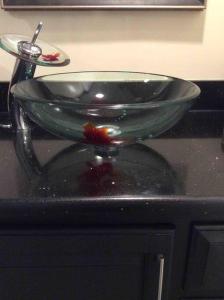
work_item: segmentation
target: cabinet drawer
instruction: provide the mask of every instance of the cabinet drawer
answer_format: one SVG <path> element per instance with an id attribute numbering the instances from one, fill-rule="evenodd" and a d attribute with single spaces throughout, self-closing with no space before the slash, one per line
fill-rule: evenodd
<path id="1" fill-rule="evenodd" d="M 163 300 L 167 298 L 167 290 L 170 260 L 173 237 L 173 230 L 127 229 L 85 229 L 65 231 L 54 230 L 42 231 L 0 231 L 0 291 L 1 299 L 20 300 L 59 300 L 63 299 L 70 300 L 85 300 L 89 299 L 100 300 L 128 299 L 132 300 L 157 299 L 160 266 L 157 254 L 163 254 L 165 259 Z"/>
<path id="2" fill-rule="evenodd" d="M 185 285 L 185 289 L 189 295 L 195 296 L 214 297 L 224 297 L 224 226 L 196 226 L 193 231 L 192 241 L 190 251 Z"/>

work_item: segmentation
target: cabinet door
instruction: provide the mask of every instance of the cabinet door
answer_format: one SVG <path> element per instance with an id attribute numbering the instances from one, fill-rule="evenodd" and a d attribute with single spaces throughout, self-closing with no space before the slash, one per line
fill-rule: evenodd
<path id="1" fill-rule="evenodd" d="M 218 297 L 224 298 L 224 226 L 196 226 L 193 231 L 191 247 L 189 258 L 187 273 L 186 279 L 185 288 L 187 295 L 190 295 L 200 297 Z"/>
<path id="2" fill-rule="evenodd" d="M 158 299 L 159 276 L 161 288 L 163 285 L 162 298 L 166 300 L 173 234 L 172 230 L 122 229 L 86 230 L 56 231 L 34 231 L 8 231 L 0 232 L 0 299 L 5 300 L 106 300 L 139 300 Z M 164 260 L 158 257 L 159 253 L 164 256 Z M 164 275 L 164 279 L 162 283 L 162 275 Z M 164 262 L 164 272 L 162 272 Z"/>

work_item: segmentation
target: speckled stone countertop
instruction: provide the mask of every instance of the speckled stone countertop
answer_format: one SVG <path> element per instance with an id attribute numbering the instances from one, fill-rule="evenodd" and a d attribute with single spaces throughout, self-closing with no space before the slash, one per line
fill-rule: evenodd
<path id="1" fill-rule="evenodd" d="M 167 223 L 190 222 L 194 220 L 202 222 L 223 222 L 224 210 L 224 154 L 222 144 L 222 133 L 224 122 L 224 111 L 191 111 L 173 128 L 159 138 L 145 141 L 143 149 L 148 149 L 152 161 L 146 161 L 150 167 L 145 181 L 149 186 L 149 192 L 134 189 L 126 182 L 127 176 L 119 175 L 114 188 L 113 183 L 108 185 L 108 179 L 104 180 L 105 185 L 101 186 L 101 173 L 96 173 L 84 172 L 85 176 L 77 177 L 72 161 L 76 159 L 77 147 L 73 142 L 58 139 L 39 129 L 33 129 L 32 139 L 35 152 L 43 172 L 33 176 L 25 171 L 24 165 L 19 161 L 15 151 L 14 133 L 2 129 L 0 133 L 0 224 L 5 225 L 21 224 L 60 225 L 106 225 Z M 133 169 L 132 173 L 136 174 L 141 169 Z M 86 184 L 89 180 L 93 180 L 93 185 Z"/>
<path id="2" fill-rule="evenodd" d="M 189 197 L 224 197 L 224 154 L 221 145 L 222 127 L 224 123 L 224 112 L 200 112 L 194 111 L 187 114 L 182 121 L 164 135 L 159 138 L 145 141 L 144 144 L 151 148 L 167 162 L 181 188 L 175 194 L 171 191 L 162 196 Z M 68 177 L 63 176 L 63 168 L 60 169 L 58 174 L 54 174 L 53 179 L 57 181 L 56 184 L 63 187 L 60 191 L 52 189 L 47 185 L 43 187 L 43 180 L 46 180 L 46 174 L 42 181 L 41 175 L 35 177 L 35 187 L 32 185 L 33 179 L 27 176 L 22 165 L 15 154 L 13 134 L 9 132 L 1 131 L 0 136 L 0 200 L 19 199 L 22 201 L 44 198 L 44 201 L 67 198 L 74 199 L 89 196 L 100 196 L 99 198 L 110 196 L 150 196 L 157 197 L 156 193 L 148 194 L 135 192 L 130 194 L 127 185 L 127 190 L 120 195 L 119 192 L 101 193 L 89 194 L 83 189 L 77 193 L 73 186 L 75 183 L 74 175 L 68 183 Z M 57 139 L 41 131 L 34 130 L 33 137 L 34 148 L 41 165 L 45 166 L 55 155 L 73 144 L 71 141 Z M 69 161 L 63 163 L 68 165 Z M 48 190 L 44 194 L 44 190 Z"/>

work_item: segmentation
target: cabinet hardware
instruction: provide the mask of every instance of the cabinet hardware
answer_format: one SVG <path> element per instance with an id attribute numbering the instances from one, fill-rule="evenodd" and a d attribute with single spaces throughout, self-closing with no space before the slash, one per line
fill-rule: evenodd
<path id="1" fill-rule="evenodd" d="M 164 255 L 160 254 L 159 254 L 157 258 L 158 258 L 159 264 L 159 276 L 158 289 L 157 300 L 162 300 L 163 285 L 164 273 L 164 269 L 165 259 Z"/>

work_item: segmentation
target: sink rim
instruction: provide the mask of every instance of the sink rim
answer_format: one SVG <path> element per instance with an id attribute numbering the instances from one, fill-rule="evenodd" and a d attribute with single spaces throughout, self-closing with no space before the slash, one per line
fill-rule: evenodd
<path id="1" fill-rule="evenodd" d="M 143 72 L 127 71 L 78 71 L 76 72 L 66 72 L 58 73 L 35 77 L 35 78 L 23 81 L 12 86 L 11 91 L 15 98 L 23 102 L 26 101 L 30 101 L 39 103 L 60 105 L 65 107 L 69 107 L 87 109 L 144 109 L 157 108 L 174 104 L 182 104 L 185 102 L 191 101 L 199 96 L 202 90 L 194 83 L 190 81 L 170 76 L 152 73 Z M 74 74 L 75 75 L 108 74 L 115 74 L 119 75 L 122 74 L 139 76 L 151 76 L 160 79 L 164 79 L 171 82 L 178 81 L 183 84 L 191 90 L 189 95 L 167 100 L 157 101 L 150 101 L 146 102 L 130 103 L 114 104 L 116 103 L 91 103 L 73 102 L 76 97 L 69 99 L 70 98 L 62 99 L 57 99 L 37 98 L 32 95 L 24 94 L 24 89 L 31 83 L 36 81 L 43 82 L 52 77 L 54 77 L 66 75 L 66 76 Z M 105 82 L 128 82 L 127 80 L 113 80 L 109 81 L 99 80 L 87 80 L 83 81 L 79 80 L 73 80 L 73 82 L 94 82 L 98 81 Z M 132 82 L 144 82 L 144 79 L 137 79 L 129 81 Z"/>

